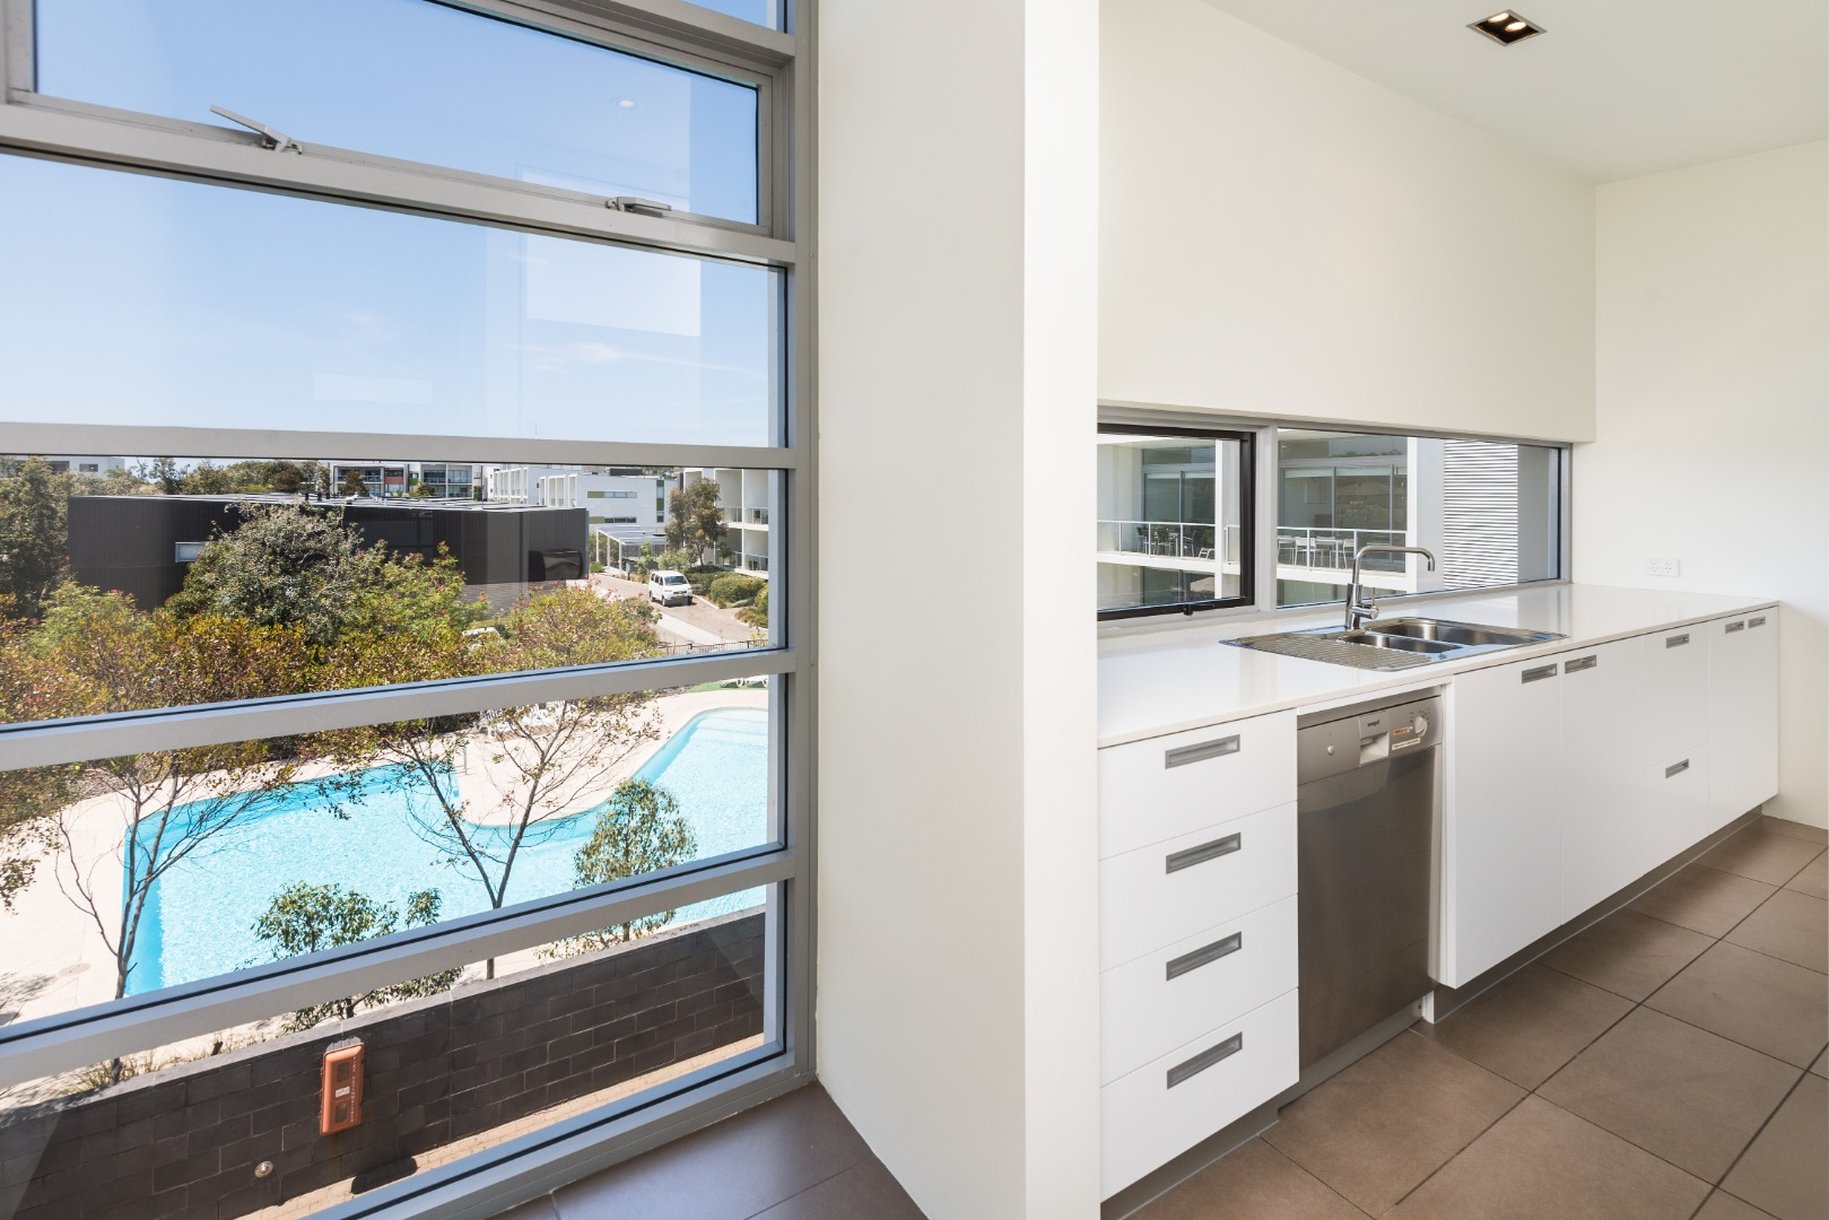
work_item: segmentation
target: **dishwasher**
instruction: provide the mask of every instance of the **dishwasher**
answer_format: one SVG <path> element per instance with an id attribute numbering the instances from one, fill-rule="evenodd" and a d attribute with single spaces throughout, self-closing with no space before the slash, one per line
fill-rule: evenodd
<path id="1" fill-rule="evenodd" d="M 1435 692 L 1314 713 L 1298 719 L 1298 825 L 1299 1063 L 1305 1070 L 1428 994 L 1436 834 L 1441 790 L 1442 699 Z"/>

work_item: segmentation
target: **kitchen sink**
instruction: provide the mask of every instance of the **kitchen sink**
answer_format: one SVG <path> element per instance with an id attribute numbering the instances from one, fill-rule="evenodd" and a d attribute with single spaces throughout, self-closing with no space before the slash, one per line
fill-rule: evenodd
<path id="1" fill-rule="evenodd" d="M 1371 670 L 1398 670 L 1564 638 L 1561 634 L 1412 617 L 1352 630 L 1328 627 L 1222 640 L 1222 644 Z"/>

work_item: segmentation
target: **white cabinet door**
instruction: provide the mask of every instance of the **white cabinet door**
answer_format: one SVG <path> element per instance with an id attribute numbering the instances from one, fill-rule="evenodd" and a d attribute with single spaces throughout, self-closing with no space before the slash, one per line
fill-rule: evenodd
<path id="1" fill-rule="evenodd" d="M 1292 802 L 1296 788 L 1295 712 L 1281 712 L 1099 750 L 1100 857 L 1107 858 L 1195 831 L 1200 828 Z"/>
<path id="2" fill-rule="evenodd" d="M 1570 653 L 1458 675 L 1449 688 L 1450 720 L 1443 834 L 1437 981 L 1459 987 L 1559 924 L 1564 903 L 1561 880 L 1567 849 L 1561 764 L 1562 662 Z"/>
<path id="3" fill-rule="evenodd" d="M 1772 609 L 1700 625 L 1710 639 L 1708 822 L 1712 831 L 1770 799 L 1777 791 L 1777 610 Z"/>
<path id="4" fill-rule="evenodd" d="M 1647 783 L 1648 725 L 1644 717 L 1643 698 L 1647 680 L 1646 654 L 1639 639 L 1627 639 L 1566 654 L 1561 663 L 1562 793 L 1560 857 L 1565 863 L 1559 913 L 1550 926 L 1572 918 L 1633 880 L 1657 863 L 1651 826 L 1654 796 Z"/>
<path id="5" fill-rule="evenodd" d="M 1715 829 L 1709 824 L 1706 781 L 1710 732 L 1709 655 L 1711 632 L 1707 623 L 1641 637 L 1647 685 L 1635 713 L 1646 723 L 1645 752 L 1636 762 L 1650 797 L 1646 806 L 1641 874 L 1683 851 Z"/>

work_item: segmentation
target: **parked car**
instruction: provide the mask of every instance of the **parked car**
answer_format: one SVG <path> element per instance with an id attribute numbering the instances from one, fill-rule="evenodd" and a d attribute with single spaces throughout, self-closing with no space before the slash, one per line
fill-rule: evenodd
<path id="1" fill-rule="evenodd" d="M 676 604 L 690 605 L 693 601 L 693 593 L 688 579 L 681 572 L 670 570 L 657 570 L 650 574 L 648 585 L 650 601 L 668 606 Z"/>

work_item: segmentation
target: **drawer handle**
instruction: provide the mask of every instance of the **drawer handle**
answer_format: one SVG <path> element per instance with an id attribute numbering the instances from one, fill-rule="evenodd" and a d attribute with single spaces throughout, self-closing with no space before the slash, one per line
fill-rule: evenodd
<path id="1" fill-rule="evenodd" d="M 1241 747 L 1239 735 L 1232 735 L 1217 740 L 1180 747 L 1166 751 L 1164 757 L 1164 768 L 1173 768 L 1238 753 Z"/>
<path id="2" fill-rule="evenodd" d="M 1234 833 L 1218 839 L 1170 854 L 1165 859 L 1165 872 L 1169 874 L 1239 851 L 1242 847 L 1242 834 Z"/>
<path id="3" fill-rule="evenodd" d="M 1589 655 L 1589 656 L 1573 660 L 1566 663 L 1563 668 L 1565 673 L 1582 672 L 1596 668 L 1598 663 L 1598 655 Z"/>
<path id="4" fill-rule="evenodd" d="M 1726 633 L 1733 633 L 1745 630 L 1746 624 L 1744 620 L 1737 620 L 1726 625 L 1724 629 Z"/>
<path id="5" fill-rule="evenodd" d="M 1765 615 L 1750 618 L 1747 625 L 1751 628 L 1757 628 L 1765 625 L 1767 620 Z"/>
<path id="6" fill-rule="evenodd" d="M 1665 774 L 1667 779 L 1672 778 L 1688 770 L 1691 764 L 1689 759 L 1685 759 L 1680 761 L 1665 768 Z"/>
<path id="7" fill-rule="evenodd" d="M 1171 1089 L 1197 1075 L 1241 1050 L 1244 1035 L 1240 1032 L 1167 1071 L 1167 1087 Z"/>
<path id="8" fill-rule="evenodd" d="M 1166 981 L 1171 981 L 1187 973 L 1225 957 L 1240 950 L 1242 946 L 1242 933 L 1235 932 L 1215 942 L 1168 961 L 1166 965 Z"/>
<path id="9" fill-rule="evenodd" d="M 1521 681 L 1526 684 L 1554 677 L 1557 672 L 1557 665 L 1553 663 L 1528 669 L 1522 672 Z"/>
<path id="10" fill-rule="evenodd" d="M 1690 638 L 1689 634 L 1685 633 L 1665 638 L 1665 647 L 1668 649 L 1686 645 L 1690 642 Z"/>

